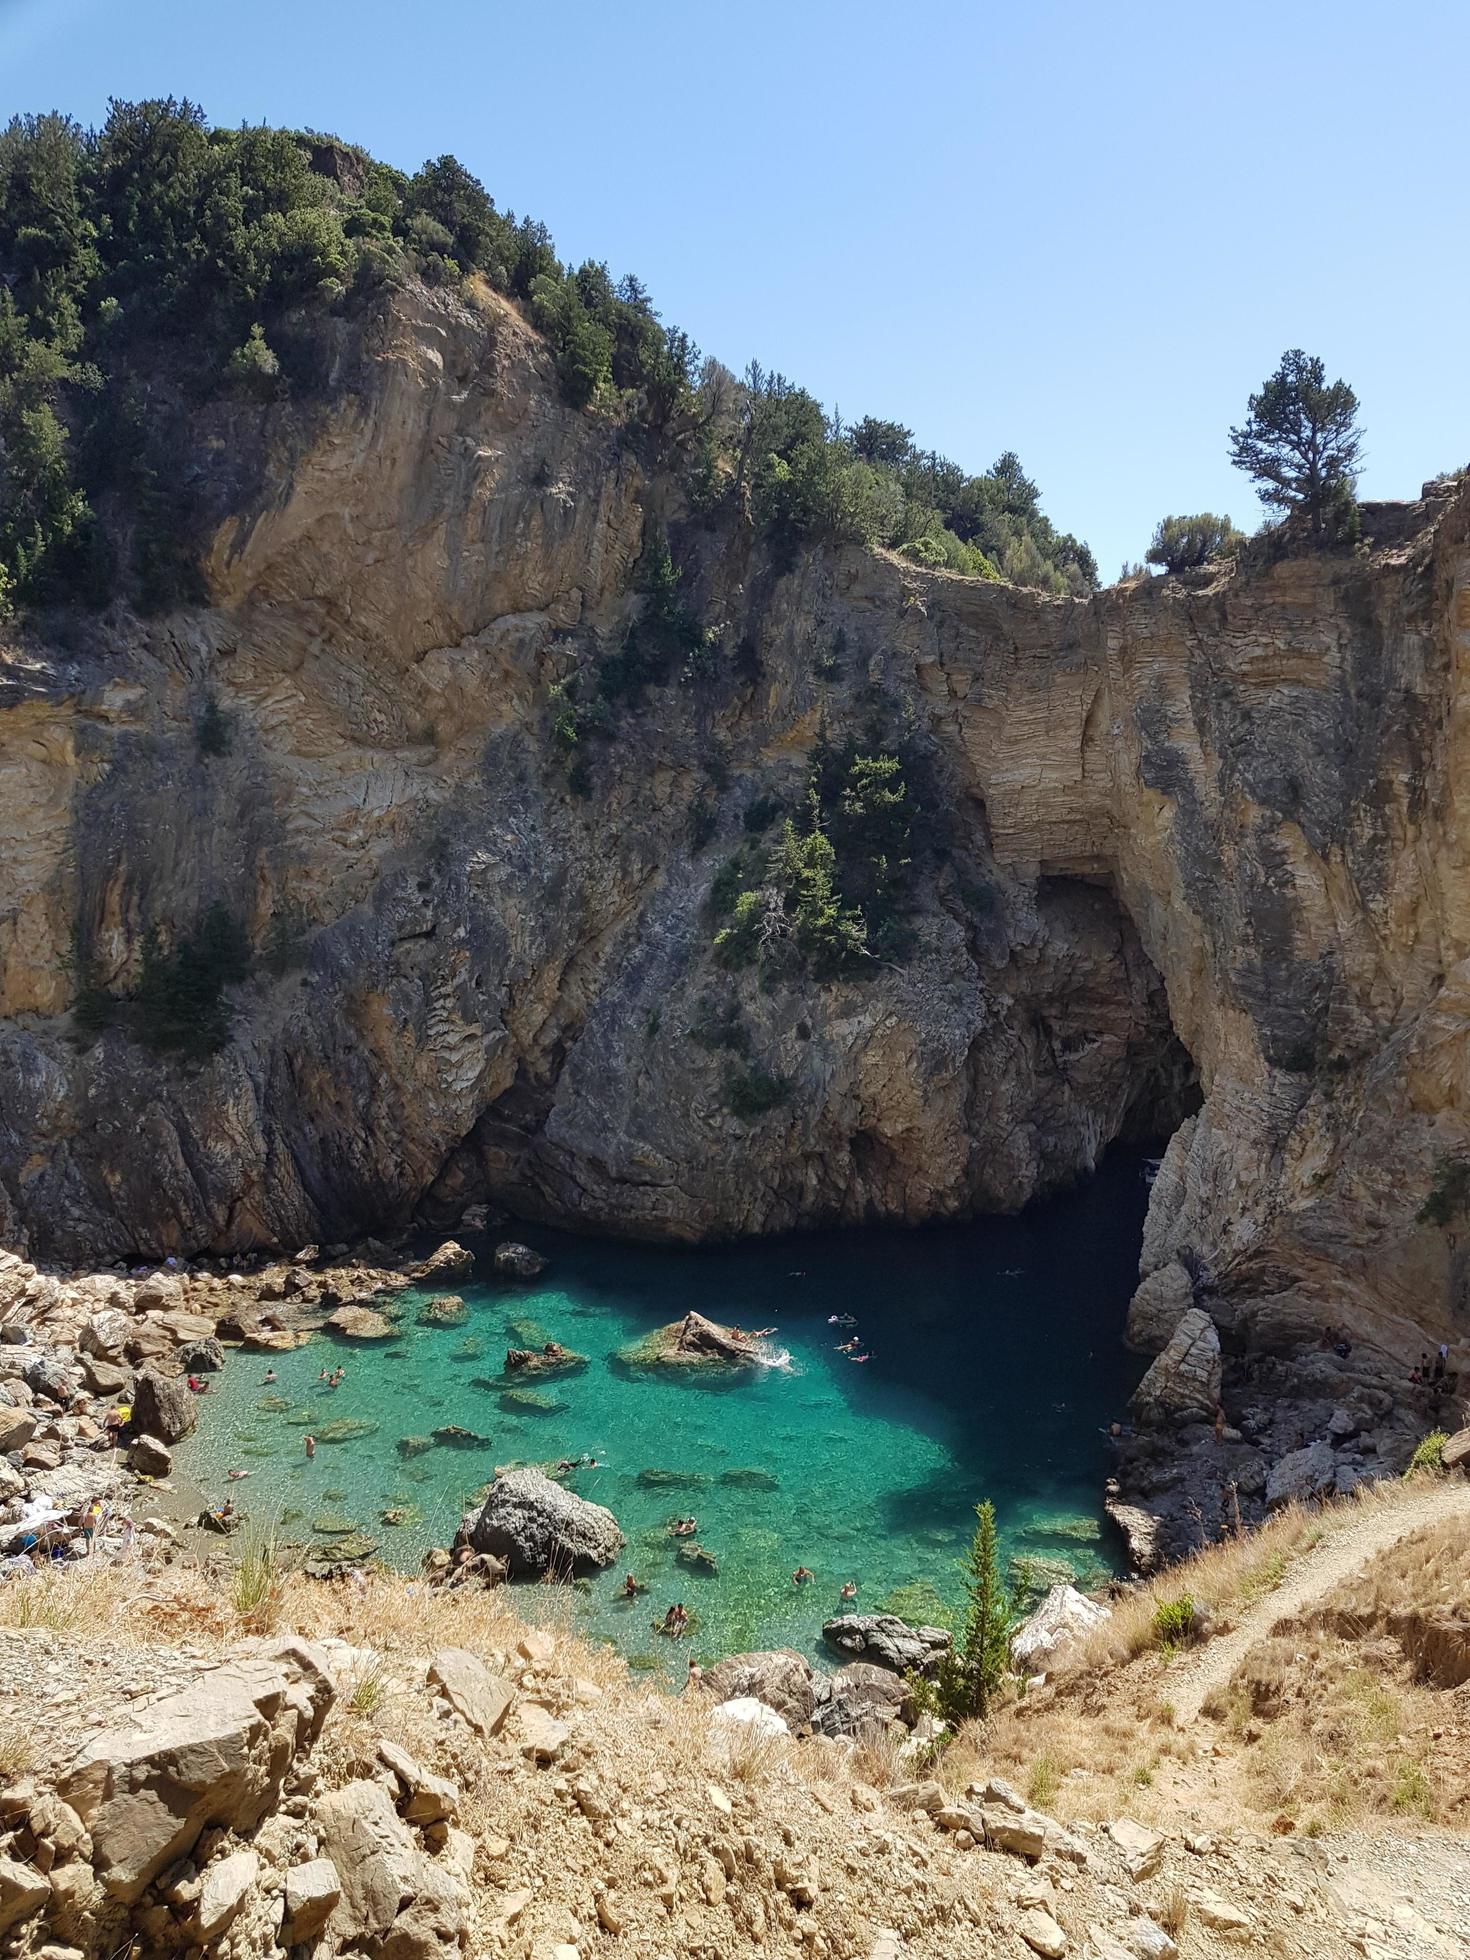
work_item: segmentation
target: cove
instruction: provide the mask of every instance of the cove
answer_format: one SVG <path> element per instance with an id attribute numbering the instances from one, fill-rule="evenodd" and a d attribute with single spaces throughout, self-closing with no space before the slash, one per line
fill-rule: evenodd
<path id="1" fill-rule="evenodd" d="M 230 1493 L 254 1523 L 325 1551 L 346 1530 L 367 1533 L 390 1564 L 412 1571 L 432 1544 L 445 1544 L 497 1465 L 595 1454 L 600 1467 L 573 1473 L 570 1487 L 613 1510 L 629 1541 L 622 1564 L 572 1593 L 584 1630 L 614 1641 L 637 1665 L 682 1670 L 686 1659 L 787 1644 L 820 1659 L 822 1621 L 840 1610 L 843 1582 L 858 1583 L 857 1611 L 887 1607 L 921 1618 L 963 1599 L 962 1560 L 979 1498 L 995 1501 L 1006 1556 L 1031 1559 L 1040 1584 L 1072 1571 L 1086 1583 L 1115 1569 L 1116 1550 L 1101 1512 L 1108 1421 L 1119 1414 L 1140 1367 L 1120 1346 L 1147 1198 L 1142 1156 L 1117 1150 L 1089 1182 L 1014 1217 L 919 1229 L 824 1232 L 696 1250 L 652 1248 L 529 1228 L 521 1234 L 551 1261 L 539 1281 L 459 1283 L 467 1315 L 452 1327 L 419 1321 L 435 1288 L 396 1295 L 394 1340 L 361 1345 L 321 1336 L 289 1355 L 232 1354 L 178 1462 L 217 1502 Z M 692 1308 L 718 1321 L 780 1330 L 768 1343 L 790 1362 L 718 1382 L 627 1371 L 618 1351 Z M 530 1385 L 502 1375 L 506 1350 L 550 1339 L 589 1357 L 583 1372 Z M 678 1563 L 667 1520 L 692 1513 L 720 1571 L 702 1575 Z M 677 1599 L 695 1616 L 692 1637 L 677 1644 L 651 1636 L 650 1620 Z M 400 1441 L 453 1426 L 484 1441 L 399 1450 Z M 850 1331 L 828 1320 L 850 1313 L 871 1361 L 857 1366 L 834 1350 Z M 614 1597 L 629 1570 L 650 1588 L 636 1603 Z M 492 1240 L 463 1239 L 488 1275 Z M 321 1367 L 343 1365 L 339 1389 L 319 1385 Z M 816 1578 L 798 1589 L 790 1575 L 800 1563 Z M 315 1460 L 304 1457 L 307 1431 L 319 1438 Z M 516 1399 L 529 1386 L 545 1406 Z M 229 1486 L 230 1466 L 253 1474 Z"/>

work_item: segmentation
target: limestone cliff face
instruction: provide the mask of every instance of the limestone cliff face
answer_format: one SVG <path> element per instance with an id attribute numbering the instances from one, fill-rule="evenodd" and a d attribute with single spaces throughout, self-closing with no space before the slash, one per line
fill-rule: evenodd
<path id="1" fill-rule="evenodd" d="M 744 535 L 702 527 L 616 430 L 560 406 L 544 348 L 516 317 L 407 293 L 368 343 L 364 384 L 310 433 L 281 431 L 277 495 L 223 528 L 208 563 L 213 605 L 145 626 L 119 619 L 69 649 L 17 645 L 0 667 L 0 791 L 14 844 L 0 870 L 0 1227 L 66 1255 L 326 1239 L 484 1197 L 583 1226 L 683 1239 L 836 1220 L 932 1218 L 1014 1206 L 1088 1168 L 1116 1135 L 1178 1125 L 1149 1214 L 1148 1268 L 1185 1255 L 1228 1319 L 1237 1298 L 1450 1327 L 1463 1287 L 1450 1243 L 1413 1216 L 1464 1126 L 1466 728 L 1470 503 L 1463 497 L 1379 515 L 1372 556 L 1114 590 L 1084 604 L 922 572 L 883 555 L 814 552 L 781 577 Z M 857 983 L 764 985 L 716 966 L 704 900 L 756 793 L 799 795 L 818 729 L 860 725 L 879 701 L 923 757 L 935 841 L 914 869 L 914 958 Z M 162 1062 L 116 1026 L 88 1044 L 69 1020 L 76 947 L 114 988 L 136 978 L 145 927 L 182 934 L 217 897 L 245 919 L 263 956 L 235 999 L 234 1039 L 203 1065 Z M 552 688 L 614 646 L 637 604 L 635 570 L 652 520 L 672 528 L 689 594 L 726 649 L 715 678 L 650 690 L 570 772 L 552 733 Z M 751 1067 L 790 1085 L 785 1103 L 745 1120 L 731 1112 L 730 1076 Z M 196 726 L 210 699 L 228 719 L 229 753 L 202 754 Z"/>

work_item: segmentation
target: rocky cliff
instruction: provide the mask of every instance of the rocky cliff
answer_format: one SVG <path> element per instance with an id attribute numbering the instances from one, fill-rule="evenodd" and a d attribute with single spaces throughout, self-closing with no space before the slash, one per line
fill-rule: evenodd
<path id="1" fill-rule="evenodd" d="M 360 382 L 307 425 L 263 410 L 274 492 L 223 524 L 208 559 L 211 606 L 144 623 L 122 616 L 6 649 L 0 669 L 0 776 L 11 844 L 0 872 L 0 1232 L 60 1257 L 331 1240 L 483 1199 L 582 1226 L 685 1239 L 822 1222 L 909 1221 L 1011 1207 L 1088 1169 L 1116 1136 L 1173 1130 L 1151 1207 L 1143 1262 L 1179 1309 L 1201 1295 L 1227 1331 L 1246 1302 L 1263 1330 L 1331 1320 L 1405 1347 L 1464 1328 L 1465 1279 L 1454 1230 L 1466 1097 L 1470 492 L 1366 511 L 1371 550 L 1121 586 L 1081 603 L 921 570 L 883 554 L 811 551 L 780 570 L 752 533 L 699 519 L 648 455 L 612 425 L 560 405 L 545 348 L 508 306 L 479 309 L 410 289 L 367 339 Z M 758 798 L 799 799 L 821 730 L 897 729 L 923 773 L 928 841 L 910 871 L 913 954 L 856 980 L 769 982 L 716 961 L 707 896 Z M 146 942 L 176 944 L 216 901 L 244 921 L 256 953 L 222 1050 L 192 1063 L 159 1057 L 122 1015 L 97 1033 L 73 1013 L 79 981 L 119 996 L 137 983 Z M 671 532 L 686 594 L 722 650 L 711 671 L 643 691 L 570 760 L 554 733 L 558 689 L 619 643 L 654 527 Z M 1435 1190 L 1449 1227 L 1416 1218 Z"/>

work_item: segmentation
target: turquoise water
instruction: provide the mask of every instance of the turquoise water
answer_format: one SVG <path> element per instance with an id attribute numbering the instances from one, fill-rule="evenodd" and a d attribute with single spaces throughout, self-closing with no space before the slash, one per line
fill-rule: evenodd
<path id="1" fill-rule="evenodd" d="M 977 1500 L 995 1501 L 1007 1554 L 1067 1563 L 1084 1578 L 1112 1569 L 1117 1551 L 1101 1522 L 1105 1424 L 1120 1411 L 1140 1367 L 1119 1345 L 1147 1196 L 1139 1156 L 1116 1153 L 1088 1185 L 1015 1218 L 912 1231 L 825 1233 L 695 1251 L 629 1246 L 527 1227 L 521 1235 L 551 1260 L 537 1283 L 460 1283 L 468 1317 L 458 1326 L 421 1325 L 417 1314 L 435 1289 L 396 1296 L 396 1339 L 370 1346 L 321 1337 L 287 1356 L 234 1355 L 220 1376 L 201 1433 L 180 1449 L 180 1466 L 217 1498 L 231 1493 L 251 1517 L 324 1549 L 349 1526 L 376 1538 L 381 1557 L 412 1570 L 430 1545 L 449 1543 L 461 1513 L 499 1465 L 595 1454 L 600 1467 L 573 1473 L 570 1486 L 613 1511 L 630 1541 L 620 1567 L 578 1589 L 576 1607 L 586 1624 L 647 1665 L 783 1643 L 818 1655 L 820 1626 L 849 1578 L 859 1584 L 858 1609 L 921 1607 L 920 1586 L 954 1605 Z M 717 1380 L 628 1372 L 617 1351 L 690 1309 L 749 1329 L 777 1325 L 767 1346 L 790 1363 Z M 583 1372 L 533 1385 L 551 1406 L 532 1410 L 505 1401 L 504 1350 L 549 1339 L 589 1357 Z M 667 1521 L 691 1513 L 720 1570 L 708 1576 L 679 1565 Z M 695 1615 L 693 1638 L 679 1645 L 651 1637 L 650 1618 L 677 1599 Z M 398 1443 L 453 1424 L 483 1441 L 401 1454 Z M 850 1334 L 827 1317 L 850 1312 L 870 1361 L 858 1366 L 833 1349 Z M 634 1605 L 613 1597 L 629 1569 L 650 1587 Z M 347 1374 L 335 1392 L 317 1383 L 322 1367 L 343 1365 Z M 487 1271 L 491 1243 L 466 1239 Z M 227 1485 L 229 1466 L 251 1470 L 249 1482 Z M 798 1563 L 816 1575 L 799 1589 L 790 1578 Z M 307 1429 L 319 1438 L 314 1462 L 303 1455 Z M 688 1479 L 675 1485 L 647 1478 L 649 1470 Z M 380 1523 L 389 1508 L 408 1521 Z"/>

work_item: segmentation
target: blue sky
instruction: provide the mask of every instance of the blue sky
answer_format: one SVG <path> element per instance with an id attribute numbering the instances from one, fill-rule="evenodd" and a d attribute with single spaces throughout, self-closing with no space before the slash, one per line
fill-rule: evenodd
<path id="1" fill-rule="evenodd" d="M 1254 498 L 1225 460 L 1226 430 L 1287 346 L 1305 345 L 1358 389 L 1367 436 L 1363 495 L 1412 496 L 1425 476 L 1470 462 L 1470 279 L 1465 122 L 1470 16 L 1466 1 L 1248 0 L 1210 9 L 1132 0 L 909 0 L 909 5 L 631 0 L 528 6 L 458 0 L 411 7 L 382 0 L 251 0 L 0 0 L 0 111 L 61 109 L 95 122 L 110 95 L 189 94 L 219 123 L 260 120 L 334 130 L 404 168 L 452 150 L 504 205 L 544 219 L 565 258 L 597 257 L 643 278 L 662 311 L 735 368 L 756 355 L 845 412 L 891 415 L 971 469 L 1016 448 L 1056 522 L 1091 541 L 1106 580 L 1141 552 L 1162 513 L 1212 508 L 1254 524 Z"/>

